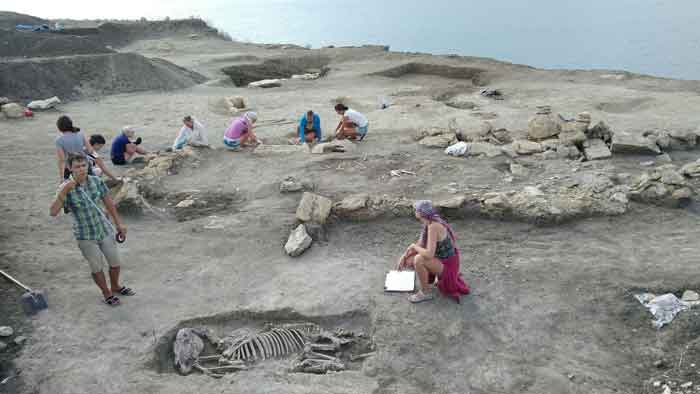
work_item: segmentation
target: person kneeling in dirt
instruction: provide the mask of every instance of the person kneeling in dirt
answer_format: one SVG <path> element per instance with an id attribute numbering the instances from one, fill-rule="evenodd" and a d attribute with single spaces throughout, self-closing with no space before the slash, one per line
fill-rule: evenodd
<path id="1" fill-rule="evenodd" d="M 143 142 L 140 137 L 134 140 L 136 129 L 132 126 L 125 126 L 120 134 L 113 139 L 111 149 L 111 159 L 114 165 L 125 165 L 134 161 L 137 154 L 144 155 L 148 153 L 144 148 L 139 146 Z"/>
<path id="2" fill-rule="evenodd" d="M 365 116 L 361 113 L 351 109 L 342 104 L 336 104 L 335 109 L 336 113 L 342 117 L 335 131 L 335 137 L 338 139 L 343 139 L 348 138 L 354 140 L 359 139 L 360 141 L 364 139 L 368 131 L 369 122 Z"/>
<path id="3" fill-rule="evenodd" d="M 257 137 L 253 131 L 253 127 L 257 120 L 257 114 L 254 112 L 246 112 L 244 115 L 233 120 L 231 124 L 224 133 L 223 143 L 230 150 L 236 150 L 242 146 L 250 145 L 258 143 Z"/>
<path id="4" fill-rule="evenodd" d="M 188 115 L 183 118 L 183 126 L 175 140 L 172 147 L 173 150 L 180 150 L 187 144 L 197 147 L 208 147 L 209 145 L 205 127 L 201 123 L 191 116 Z"/>
<path id="5" fill-rule="evenodd" d="M 72 175 L 59 188 L 57 195 L 50 207 L 50 216 L 57 216 L 63 208 L 69 208 L 73 218 L 73 231 L 79 248 L 90 267 L 93 279 L 102 292 L 105 303 L 111 306 L 116 306 L 121 302 L 115 293 L 125 296 L 130 296 L 136 294 L 131 289 L 120 285 L 119 281 L 120 271 L 120 257 L 117 249 L 116 238 L 124 239 L 127 231 L 118 214 L 114 203 L 109 194 L 107 187 L 99 177 L 88 175 L 87 171 L 88 165 L 86 157 L 79 154 L 70 154 L 67 160 Z M 106 258 L 109 268 L 110 287 L 108 287 L 105 276 L 102 270 L 103 263 L 102 256 Z M 116 226 L 116 233 L 105 213 L 98 205 L 101 200 Z"/>
<path id="6" fill-rule="evenodd" d="M 299 142 L 302 144 L 306 143 L 319 142 L 321 141 L 321 132 L 320 119 L 319 115 L 314 113 L 313 111 L 309 110 L 306 114 L 302 116 L 299 126 L 298 130 L 299 138 Z"/>
<path id="7" fill-rule="evenodd" d="M 431 286 L 435 277 L 439 278 L 437 285 L 442 294 L 453 298 L 459 302 L 460 296 L 464 294 L 469 294 L 470 290 L 466 283 L 461 278 L 459 270 L 459 250 L 457 249 L 455 236 L 449 224 L 442 218 L 429 200 L 419 200 L 414 205 L 416 218 L 424 225 L 419 240 L 408 247 L 397 263 L 397 269 L 414 268 L 419 278 L 421 288 L 414 294 L 409 297 L 409 301 L 416 303 L 433 299 Z"/>

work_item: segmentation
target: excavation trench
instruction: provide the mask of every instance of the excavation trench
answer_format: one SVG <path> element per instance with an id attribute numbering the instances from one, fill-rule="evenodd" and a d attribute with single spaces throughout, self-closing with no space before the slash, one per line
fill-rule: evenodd
<path id="1" fill-rule="evenodd" d="M 347 369 L 357 369 L 364 359 L 354 359 L 355 355 L 364 355 L 373 350 L 370 337 L 371 331 L 369 315 L 363 311 L 352 311 L 344 314 L 334 315 L 306 316 L 290 309 L 282 309 L 262 312 L 245 310 L 241 310 L 181 321 L 159 338 L 154 350 L 154 354 L 150 367 L 160 373 L 177 373 L 174 363 L 175 354 L 173 348 L 178 331 L 184 328 L 207 329 L 223 338 L 230 333 L 246 329 L 252 332 L 262 332 L 269 331 L 270 327 L 280 327 L 284 325 L 301 325 L 310 324 L 329 331 L 340 330 L 353 333 L 359 338 L 366 338 L 346 348 L 340 356 L 346 363 Z M 207 356 L 216 355 L 222 353 L 205 340 L 205 347 L 200 356 Z M 274 358 L 283 360 L 292 359 L 300 353 L 301 349 Z M 248 360 L 252 369 L 267 362 L 258 360 Z"/>
<path id="2" fill-rule="evenodd" d="M 270 59 L 257 64 L 248 64 L 234 65 L 223 68 L 222 72 L 230 77 L 233 82 L 236 86 L 246 86 L 252 82 L 269 79 L 281 79 L 290 78 L 294 75 L 310 73 L 318 73 L 322 78 L 328 71 L 327 65 L 331 62 L 328 57 L 320 56 L 308 56 L 293 58 Z"/>

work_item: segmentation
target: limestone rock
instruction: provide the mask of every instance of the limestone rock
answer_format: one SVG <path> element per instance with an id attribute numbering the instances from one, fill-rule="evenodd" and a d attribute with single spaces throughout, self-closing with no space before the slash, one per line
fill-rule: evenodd
<path id="1" fill-rule="evenodd" d="M 316 144 L 311 151 L 312 154 L 320 154 L 336 152 L 352 152 L 357 150 L 357 145 L 351 141 L 346 139 L 342 140 L 333 140 L 333 141 Z"/>
<path id="2" fill-rule="evenodd" d="M 535 140 L 540 140 L 556 136 L 561 132 L 561 127 L 559 122 L 552 116 L 550 107 L 538 107 L 538 113 L 532 118 L 531 118 L 528 124 L 528 138 Z"/>
<path id="3" fill-rule="evenodd" d="M 300 224 L 296 229 L 292 231 L 285 245 L 285 250 L 288 255 L 292 257 L 296 257 L 300 255 L 310 247 L 313 241 L 311 236 L 307 232 L 304 224 Z"/>
<path id="4" fill-rule="evenodd" d="M 586 139 L 586 134 L 582 131 L 578 130 L 576 131 L 562 131 L 558 136 L 559 140 L 562 145 L 569 146 L 576 146 L 582 144 Z"/>
<path id="5" fill-rule="evenodd" d="M 365 193 L 358 194 L 352 195 L 345 198 L 333 206 L 333 211 L 339 214 L 343 215 L 347 215 L 353 212 L 366 208 L 368 204 L 369 199 L 369 195 Z"/>
<path id="6" fill-rule="evenodd" d="M 53 108 L 62 101 L 56 96 L 50 98 L 43 100 L 36 100 L 29 103 L 27 107 L 33 110 L 45 110 Z"/>
<path id="7" fill-rule="evenodd" d="M 287 176 L 280 184 L 280 193 L 290 193 L 302 191 L 306 190 L 307 191 L 315 189 L 313 183 L 306 181 L 302 181 L 292 176 Z"/>
<path id="8" fill-rule="evenodd" d="M 297 209 L 296 214 L 297 219 L 303 222 L 311 222 L 321 224 L 325 223 L 330 213 L 332 205 L 332 201 L 328 198 L 307 192 L 304 193 Z"/>
<path id="9" fill-rule="evenodd" d="M 450 145 L 455 139 L 454 135 L 450 134 L 443 134 L 434 136 L 426 137 L 420 140 L 419 144 L 426 147 L 431 148 L 438 148 L 443 149 Z"/>
<path id="10" fill-rule="evenodd" d="M 541 144 L 536 142 L 524 140 L 515 140 L 511 145 L 515 152 L 521 155 L 528 155 L 536 153 L 540 153 L 544 151 L 544 150 Z"/>
<path id="11" fill-rule="evenodd" d="M 186 199 L 179 202 L 179 203 L 175 205 L 175 208 L 189 208 L 191 207 L 195 204 L 195 200 L 191 199 Z"/>
<path id="12" fill-rule="evenodd" d="M 267 80 L 262 80 L 249 83 L 247 87 L 254 88 L 268 88 L 281 87 L 282 85 L 282 79 L 265 79 Z"/>
<path id="13" fill-rule="evenodd" d="M 560 145 L 557 149 L 557 155 L 558 155 L 560 159 L 570 159 L 574 160 L 580 158 L 581 154 L 581 153 L 576 146 L 570 146 Z"/>
<path id="14" fill-rule="evenodd" d="M 309 148 L 305 145 L 274 145 L 262 144 L 258 145 L 252 153 L 258 156 L 273 156 L 295 154 L 305 154 L 309 152 Z"/>
<path id="15" fill-rule="evenodd" d="M 689 202 L 694 197 L 694 192 L 683 176 L 682 171 L 672 164 L 668 164 L 656 168 L 639 176 L 632 186 L 630 195 L 633 200 L 644 203 L 675 208 L 682 206 Z"/>
<path id="16" fill-rule="evenodd" d="M 651 154 L 660 154 L 661 151 L 654 141 L 646 137 L 629 133 L 617 132 L 612 137 L 611 152 L 616 153 Z"/>
<path id="17" fill-rule="evenodd" d="M 15 119 L 24 117 L 24 110 L 22 106 L 16 103 L 7 103 L 9 104 L 2 105 L 1 109 L 6 118 Z"/>
<path id="18" fill-rule="evenodd" d="M 595 160 L 599 160 L 611 158 L 612 154 L 610 150 L 603 140 L 599 139 L 589 139 L 584 142 L 584 152 L 586 159 L 590 161 Z"/>
<path id="19" fill-rule="evenodd" d="M 490 158 L 496 157 L 501 155 L 504 153 L 500 147 L 488 143 L 482 142 L 473 142 L 471 143 L 467 143 L 467 148 L 464 156 L 478 156 L 483 155 Z"/>
<path id="20" fill-rule="evenodd" d="M 244 97 L 240 96 L 231 96 L 231 97 L 224 98 L 230 103 L 230 107 L 238 109 L 243 109 L 247 108 Z"/>
<path id="21" fill-rule="evenodd" d="M 125 215 L 139 215 L 143 213 L 144 205 L 143 197 L 139 193 L 137 184 L 129 179 L 118 182 L 109 184 L 110 193 L 119 213 Z"/>
<path id="22" fill-rule="evenodd" d="M 700 301 L 700 294 L 692 290 L 685 290 L 683 293 L 682 297 L 682 301 L 688 302 L 699 301 Z"/>
<path id="23" fill-rule="evenodd" d="M 463 195 L 457 196 L 444 200 L 435 202 L 435 206 L 438 208 L 451 209 L 458 209 L 465 205 L 467 201 L 467 197 Z"/>
<path id="24" fill-rule="evenodd" d="M 26 342 L 27 338 L 26 336 L 18 336 L 14 339 L 14 343 L 19 346 L 21 346 Z"/>
<path id="25" fill-rule="evenodd" d="M 681 168 L 680 172 L 684 175 L 694 178 L 700 177 L 700 160 L 697 161 L 693 162 L 692 162 L 685 165 Z"/>
<path id="26" fill-rule="evenodd" d="M 8 326 L 0 326 L 0 337 L 8 337 L 13 335 L 14 333 L 14 331 L 12 327 Z"/>

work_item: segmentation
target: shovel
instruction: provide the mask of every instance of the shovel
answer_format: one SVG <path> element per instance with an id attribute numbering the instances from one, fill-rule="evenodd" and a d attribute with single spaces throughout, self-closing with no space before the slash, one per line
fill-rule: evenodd
<path id="1" fill-rule="evenodd" d="M 24 290 L 25 292 L 20 299 L 24 311 L 27 315 L 31 315 L 35 314 L 39 311 L 48 308 L 46 293 L 42 290 L 34 290 L 26 286 L 5 272 L 0 269 L 0 274 Z"/>

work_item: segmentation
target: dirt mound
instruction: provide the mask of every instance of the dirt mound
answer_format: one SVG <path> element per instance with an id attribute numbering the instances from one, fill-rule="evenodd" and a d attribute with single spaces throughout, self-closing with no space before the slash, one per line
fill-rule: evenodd
<path id="1" fill-rule="evenodd" d="M 29 15 L 6 11 L 0 11 L 0 29 L 13 30 L 16 25 L 20 24 L 37 25 L 46 24 L 50 23 L 47 20 L 36 17 Z"/>
<path id="2" fill-rule="evenodd" d="M 0 63 L 0 91 L 11 99 L 27 100 L 43 97 L 58 96 L 63 99 L 150 90 L 171 90 L 189 87 L 207 81 L 204 76 L 160 59 L 150 59 L 134 53 L 115 53 L 109 54 L 76 56 L 21 60 L 13 60 Z"/>
<path id="3" fill-rule="evenodd" d="M 295 74 L 303 74 L 309 72 L 318 72 L 322 75 L 327 72 L 326 65 L 330 63 L 330 59 L 323 56 L 304 56 L 295 58 L 270 59 L 258 64 L 247 64 L 230 66 L 222 69 L 222 72 L 230 77 L 236 86 L 245 86 L 252 82 L 268 79 L 289 78 Z"/>
<path id="4" fill-rule="evenodd" d="M 118 22 L 108 22 L 95 27 L 67 28 L 60 32 L 55 32 L 55 34 L 62 34 L 83 36 L 88 39 L 102 45 L 107 45 L 117 47 L 126 45 L 134 41 L 176 35 L 186 35 L 193 34 L 223 36 L 217 29 L 211 27 L 204 21 L 200 19 L 192 18 L 190 19 L 159 21 Z"/>
<path id="5" fill-rule="evenodd" d="M 97 54 L 104 53 L 112 53 L 113 51 L 96 42 L 82 37 L 70 35 L 60 35 L 43 32 L 32 32 L 0 30 L 0 58 L 27 57 L 45 57 L 69 55 Z"/>

